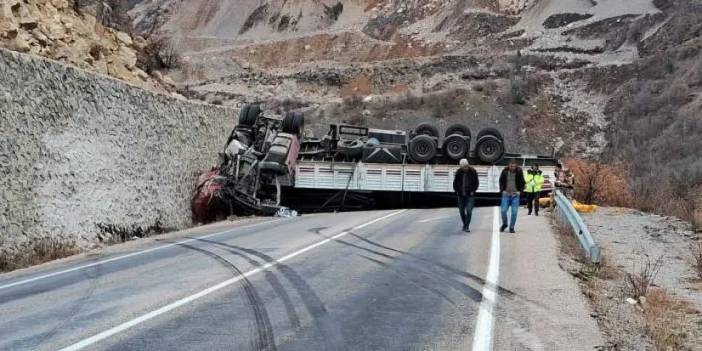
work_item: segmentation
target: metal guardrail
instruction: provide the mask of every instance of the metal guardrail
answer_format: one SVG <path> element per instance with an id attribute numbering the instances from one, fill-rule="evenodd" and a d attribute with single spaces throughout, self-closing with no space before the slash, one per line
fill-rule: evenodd
<path id="1" fill-rule="evenodd" d="M 557 220 L 564 225 L 567 223 L 573 231 L 587 255 L 593 263 L 600 263 L 600 248 L 597 244 L 580 216 L 573 206 L 570 200 L 560 191 L 556 189 L 554 198 L 556 203 L 555 212 Z"/>

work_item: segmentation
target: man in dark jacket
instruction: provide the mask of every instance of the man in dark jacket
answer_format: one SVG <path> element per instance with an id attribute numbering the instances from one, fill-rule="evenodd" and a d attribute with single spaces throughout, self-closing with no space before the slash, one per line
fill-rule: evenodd
<path id="1" fill-rule="evenodd" d="M 456 172 L 453 183 L 453 187 L 458 197 L 459 209 L 460 214 L 463 225 L 463 232 L 470 232 L 469 228 L 472 217 L 472 213 L 475 203 L 475 195 L 479 187 L 479 181 L 477 172 L 474 168 L 470 166 L 467 159 L 461 159 L 459 163 L 460 167 Z"/>
<path id="2" fill-rule="evenodd" d="M 504 232 L 507 228 L 509 223 L 510 233 L 515 233 L 515 225 L 517 218 L 518 210 L 520 202 L 520 194 L 524 191 L 526 183 L 522 169 L 517 164 L 516 160 L 512 160 L 509 164 L 509 166 L 504 168 L 499 179 L 500 191 L 502 195 L 501 206 L 502 225 L 499 231 Z M 511 221 L 508 223 L 507 214 L 508 210 L 511 206 Z"/>

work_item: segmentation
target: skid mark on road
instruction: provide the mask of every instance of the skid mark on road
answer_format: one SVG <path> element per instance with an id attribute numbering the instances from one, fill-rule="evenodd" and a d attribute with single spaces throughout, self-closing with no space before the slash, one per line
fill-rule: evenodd
<path id="1" fill-rule="evenodd" d="M 240 282 L 252 310 L 256 327 L 255 330 L 256 337 L 252 338 L 251 351 L 276 350 L 275 339 L 272 326 L 266 308 L 253 284 L 246 278 L 241 270 L 229 261 L 219 255 L 207 250 L 186 244 L 178 244 L 178 245 L 201 253 L 215 260 L 231 271 L 236 276 L 243 277 Z"/>
<path id="2" fill-rule="evenodd" d="M 81 350 L 105 339 L 125 331 L 152 319 L 188 304 L 234 284 L 245 278 L 258 274 L 264 270 L 282 263 L 304 254 L 330 242 L 335 239 L 348 235 L 349 231 L 344 231 L 331 238 L 319 241 L 262 266 L 251 270 L 239 276 L 234 277 L 189 296 L 183 298 L 111 328 L 82 340 L 76 343 L 61 349 L 61 351 L 72 351 Z M 372 220 L 371 220 L 352 229 L 357 230 L 385 220 L 396 215 L 403 213 L 406 210 L 400 210 Z"/>
<path id="3" fill-rule="evenodd" d="M 327 350 L 341 350 L 345 349 L 345 345 L 343 335 L 337 324 L 331 320 L 326 307 L 312 287 L 293 269 L 289 266 L 284 264 L 278 264 L 273 267 L 278 271 L 289 281 L 302 300 L 304 306 L 315 322 L 316 327 L 321 339 L 325 342 Z M 203 239 L 199 241 L 221 246 L 229 249 L 231 253 L 244 257 L 243 253 L 262 259 L 264 262 L 271 263 L 275 262 L 274 258 L 262 252 L 248 248 L 230 244 Z M 262 264 L 257 263 L 258 267 Z"/>
<path id="4" fill-rule="evenodd" d="M 274 273 L 269 270 L 264 270 L 264 276 L 266 280 L 273 289 L 278 297 L 280 297 L 282 301 L 292 328 L 298 328 L 300 325 L 300 319 L 296 312 L 294 304 L 280 281 Z M 247 255 L 241 253 L 230 248 L 229 245 L 225 245 L 217 242 L 204 239 L 199 241 L 221 246 L 228 248 L 226 251 L 236 256 L 243 258 L 250 264 L 255 267 L 261 267 L 263 264 Z"/>
<path id="5" fill-rule="evenodd" d="M 455 301 L 445 294 L 437 289 L 427 286 L 422 282 L 399 270 L 391 267 L 386 263 L 381 261 L 359 253 L 359 256 L 365 259 L 375 263 L 388 269 L 394 272 L 403 279 L 422 289 L 423 289 L 444 299 L 453 305 L 456 305 Z"/>

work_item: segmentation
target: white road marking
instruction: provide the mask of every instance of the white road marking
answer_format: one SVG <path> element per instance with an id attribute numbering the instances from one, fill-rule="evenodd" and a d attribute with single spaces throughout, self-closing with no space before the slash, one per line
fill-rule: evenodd
<path id="1" fill-rule="evenodd" d="M 144 250 L 135 252 L 128 254 L 94 262 L 64 270 L 38 276 L 26 279 L 0 286 L 0 290 L 22 285 L 36 281 L 76 271 L 111 262 L 122 260 L 131 257 L 137 256 L 175 246 L 195 241 L 199 239 L 205 239 L 228 234 L 241 229 L 247 229 L 268 223 L 274 222 L 279 220 L 268 220 L 266 221 L 252 224 L 220 232 L 209 234 L 192 239 L 189 239 Z"/>
<path id="2" fill-rule="evenodd" d="M 407 210 L 400 210 L 370 221 L 331 237 L 320 241 L 285 256 L 279 259 L 265 264 L 249 271 L 243 274 L 222 282 L 218 284 L 194 294 L 181 299 L 153 311 L 92 336 L 72 345 L 66 347 L 58 351 L 74 351 L 83 349 L 109 337 L 124 331 L 135 326 L 194 301 L 233 284 L 243 279 L 261 272 L 332 241 L 347 235 L 355 230 L 361 229 L 372 224 L 379 222 L 406 211 Z"/>
<path id="3" fill-rule="evenodd" d="M 500 256 L 500 233 L 499 229 L 500 223 L 500 213 L 499 208 L 495 207 L 494 212 L 490 256 L 488 270 L 482 292 L 482 300 L 480 306 L 474 334 L 472 351 L 488 351 L 492 350 L 493 346 L 494 309 L 497 299 L 497 294 L 499 274 Z"/>
<path id="4" fill-rule="evenodd" d="M 449 216 L 444 216 L 440 217 L 436 217 L 423 220 L 417 221 L 419 223 L 424 223 L 441 220 L 443 219 L 452 218 Z"/>

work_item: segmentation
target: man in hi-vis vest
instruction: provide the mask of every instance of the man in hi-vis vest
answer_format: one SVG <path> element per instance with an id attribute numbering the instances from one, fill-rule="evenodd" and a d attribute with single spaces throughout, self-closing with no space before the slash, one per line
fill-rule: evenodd
<path id="1" fill-rule="evenodd" d="M 539 214 L 539 203 L 540 193 L 542 189 L 545 179 L 538 165 L 533 165 L 530 170 L 528 170 L 525 178 L 526 182 L 525 192 L 527 200 L 528 215 L 532 215 L 532 209 L 537 217 Z"/>

